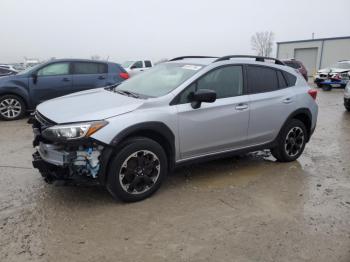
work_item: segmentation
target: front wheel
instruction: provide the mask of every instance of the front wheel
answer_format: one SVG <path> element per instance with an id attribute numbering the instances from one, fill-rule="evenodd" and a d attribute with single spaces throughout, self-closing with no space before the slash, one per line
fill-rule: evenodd
<path id="1" fill-rule="evenodd" d="M 272 155 L 280 162 L 290 162 L 295 160 L 300 157 L 304 150 L 306 142 L 307 137 L 307 133 L 304 123 L 297 119 L 293 119 L 285 125 L 281 131 L 277 140 L 278 144 L 276 147 L 271 149 Z"/>
<path id="2" fill-rule="evenodd" d="M 159 189 L 162 181 L 166 175 L 168 170 L 167 163 L 167 158 L 163 149 L 156 141 L 142 137 L 138 137 L 129 139 L 123 143 L 122 149 L 112 158 L 108 173 L 107 186 L 108 191 L 116 198 L 120 199 L 126 202 L 133 202 L 142 200 L 150 196 Z"/>
<path id="3" fill-rule="evenodd" d="M 26 107 L 24 101 L 19 97 L 15 95 L 5 95 L 1 97 L 0 98 L 0 118 L 4 120 L 16 120 L 21 118 L 25 115 Z"/>

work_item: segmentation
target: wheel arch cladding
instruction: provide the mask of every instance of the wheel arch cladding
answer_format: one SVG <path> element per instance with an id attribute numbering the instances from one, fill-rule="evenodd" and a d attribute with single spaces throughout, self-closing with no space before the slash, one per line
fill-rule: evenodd
<path id="1" fill-rule="evenodd" d="M 307 143 L 308 142 L 311 136 L 312 117 L 312 115 L 309 109 L 305 108 L 302 108 L 295 111 L 288 117 L 287 121 L 289 121 L 291 119 L 297 119 L 301 121 L 305 126 L 308 133 L 307 139 Z"/>
<path id="2" fill-rule="evenodd" d="M 155 141 L 161 145 L 165 152 L 167 156 L 168 160 L 168 166 L 170 171 L 174 168 L 175 160 L 175 137 L 173 133 L 168 126 L 163 123 L 159 122 L 145 122 L 143 123 L 135 124 L 125 129 L 116 135 L 113 139 L 111 143 L 112 147 L 116 147 L 123 141 L 131 137 L 146 137 L 151 139 Z"/>

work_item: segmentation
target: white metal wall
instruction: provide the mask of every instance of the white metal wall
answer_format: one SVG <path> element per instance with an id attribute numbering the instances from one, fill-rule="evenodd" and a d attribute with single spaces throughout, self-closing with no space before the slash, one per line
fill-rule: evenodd
<path id="1" fill-rule="evenodd" d="M 301 49 L 312 48 L 317 48 L 316 67 L 313 71 L 323 68 L 335 63 L 340 60 L 350 60 L 350 38 L 343 39 L 330 39 L 320 40 L 316 39 L 313 41 L 297 42 L 285 43 L 279 43 L 277 50 L 277 58 L 282 59 L 286 59 L 295 58 L 295 50 Z M 311 71 L 309 75 L 316 73 Z"/>

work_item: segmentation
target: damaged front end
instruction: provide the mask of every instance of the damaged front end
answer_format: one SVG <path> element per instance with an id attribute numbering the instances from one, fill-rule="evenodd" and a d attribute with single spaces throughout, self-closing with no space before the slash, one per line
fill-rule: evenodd
<path id="1" fill-rule="evenodd" d="M 105 145 L 83 134 L 83 138 L 69 140 L 67 139 L 57 139 L 51 136 L 48 131 L 51 127 L 50 133 L 57 125 L 52 121 L 46 118 L 38 112 L 35 112 L 35 115 L 29 119 L 28 123 L 32 124 L 34 135 L 33 147 L 35 147 L 36 151 L 33 155 L 33 167 L 38 169 L 46 182 L 50 183 L 56 180 L 89 180 L 95 182 L 103 183 L 99 176 L 103 177 L 105 176 L 100 174 L 105 172 L 106 165 L 103 160 L 102 153 L 108 149 Z"/>

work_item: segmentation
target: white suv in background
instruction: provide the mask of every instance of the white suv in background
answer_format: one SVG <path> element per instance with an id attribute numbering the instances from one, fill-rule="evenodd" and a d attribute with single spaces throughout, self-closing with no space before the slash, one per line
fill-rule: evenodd
<path id="1" fill-rule="evenodd" d="M 129 74 L 131 76 L 135 75 L 148 69 L 152 67 L 153 67 L 153 62 L 150 60 L 140 60 L 136 61 L 127 61 L 121 64 L 121 65 Z"/>

